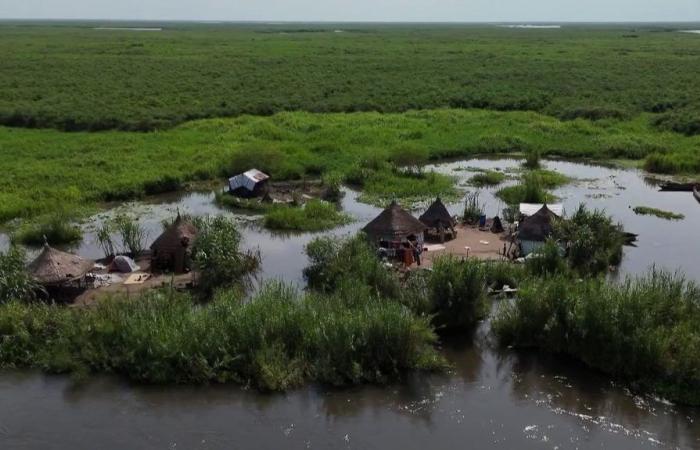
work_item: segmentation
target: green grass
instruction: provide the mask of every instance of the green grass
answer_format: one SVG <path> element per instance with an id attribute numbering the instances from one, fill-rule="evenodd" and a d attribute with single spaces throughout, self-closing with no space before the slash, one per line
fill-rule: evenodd
<path id="1" fill-rule="evenodd" d="M 530 280 L 520 286 L 517 301 L 502 304 L 493 322 L 495 332 L 501 344 L 519 347 L 534 347 L 547 352 L 569 355 L 595 368 L 631 383 L 635 386 L 653 390 L 675 402 L 694 405 L 700 404 L 700 287 L 678 276 L 663 272 L 653 272 L 646 276 L 619 284 L 607 283 L 601 279 L 589 279 L 578 281 L 563 276 Z"/>
<path id="2" fill-rule="evenodd" d="M 496 186 L 500 184 L 506 180 L 506 176 L 503 172 L 492 170 L 486 170 L 486 171 L 473 175 L 469 180 L 469 184 L 478 187 L 489 187 Z"/>
<path id="3" fill-rule="evenodd" d="M 286 206 L 274 206 L 267 212 L 264 218 L 264 224 L 266 228 L 279 231 L 321 231 L 331 229 L 349 223 L 352 219 L 350 216 L 338 210 L 338 208 L 335 204 L 315 199 L 300 207 Z"/>
<path id="4" fill-rule="evenodd" d="M 230 292 L 220 293 L 214 301 L 204 305 L 197 305 L 186 295 L 155 290 L 137 298 L 116 298 L 101 302 L 92 308 L 65 308 L 51 305 L 10 302 L 0 306 L 0 368 L 35 368 L 50 372 L 84 375 L 92 373 L 115 373 L 139 382 L 152 383 L 188 383 L 233 382 L 268 390 L 285 390 L 309 381 L 340 385 L 386 382 L 400 377 L 410 370 L 433 370 L 445 367 L 445 363 L 433 347 L 436 339 L 427 318 L 418 318 L 397 302 L 365 297 L 348 301 L 344 298 L 314 294 L 302 295 L 282 284 L 269 284 L 248 301 Z"/>
<path id="5" fill-rule="evenodd" d="M 235 210 L 242 210 L 252 212 L 264 213 L 272 208 L 272 203 L 265 202 L 261 202 L 259 198 L 248 199 L 235 196 L 225 192 L 217 192 L 215 195 L 215 202 L 217 205 Z"/>
<path id="6" fill-rule="evenodd" d="M 638 206 L 632 209 L 636 214 L 641 215 L 652 215 L 656 217 L 668 220 L 682 220 L 686 217 L 682 214 L 676 213 L 659 209 L 657 208 L 642 206 Z"/>
<path id="7" fill-rule="evenodd" d="M 53 245 L 63 245 L 79 243 L 82 239 L 82 232 L 80 228 L 72 223 L 67 217 L 61 214 L 53 214 L 34 223 L 25 223 L 12 233 L 11 238 L 12 242 L 32 246 L 40 246 L 46 243 Z"/>
<path id="8" fill-rule="evenodd" d="M 461 158 L 483 154 L 518 152 L 524 146 L 539 148 L 545 156 L 604 158 L 642 158 L 651 153 L 662 151 L 664 155 L 685 155 L 681 159 L 689 163 L 699 157 L 700 138 L 653 130 L 644 115 L 628 121 L 561 121 L 551 117 L 529 112 L 498 112 L 471 110 L 433 110 L 391 114 L 366 113 L 336 114 L 285 113 L 267 117 L 244 117 L 195 121 L 158 133 L 108 132 L 92 133 L 0 128 L 0 172 L 9 175 L 0 178 L 0 223 L 16 217 L 31 217 L 60 210 L 75 211 L 96 206 L 102 201 L 131 199 L 145 196 L 156 184 L 160 188 L 232 174 L 243 154 L 259 163 L 277 180 L 338 174 L 346 180 L 362 181 L 364 198 L 377 203 L 394 198 L 414 198 L 455 195 L 453 182 L 448 176 L 426 173 L 420 177 L 398 172 L 378 162 L 388 163 L 394 151 L 410 145 L 428 149 L 431 160 L 452 157 Z M 691 170 L 692 164 L 678 167 Z"/>
<path id="9" fill-rule="evenodd" d="M 698 98 L 691 93 L 699 91 L 700 43 L 696 36 L 671 31 L 668 25 L 567 25 L 557 30 L 521 30 L 482 25 L 391 25 L 369 24 L 335 25 L 205 24 L 165 23 L 163 32 L 143 33 L 92 30 L 94 23 L 3 23 L 0 27 L 0 61 L 4 61 L 0 92 L 0 123 L 13 126 L 52 127 L 68 130 L 148 130 L 167 127 L 193 119 L 242 115 L 267 115 L 282 111 L 339 112 L 370 111 L 392 112 L 449 107 L 536 111 L 567 120 L 578 118 L 602 120 L 632 117 L 642 112 L 654 112 L 658 126 L 688 133 L 697 132 Z M 347 32 L 333 33 L 338 26 Z"/>

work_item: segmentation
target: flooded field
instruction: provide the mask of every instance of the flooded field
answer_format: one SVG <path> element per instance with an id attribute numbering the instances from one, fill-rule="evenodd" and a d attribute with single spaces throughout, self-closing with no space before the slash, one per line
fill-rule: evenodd
<path id="1" fill-rule="evenodd" d="M 187 387 L 132 386 L 119 379 L 101 377 L 76 385 L 67 378 L 22 372 L 6 372 L 0 376 L 0 448 L 88 448 L 125 449 L 339 448 L 360 449 L 478 448 L 529 449 L 602 448 L 621 449 L 652 448 L 700 448 L 700 409 L 678 407 L 660 399 L 636 395 L 604 376 L 568 360 L 496 349 L 485 322 L 467 342 L 444 342 L 444 353 L 454 368 L 448 374 L 413 374 L 403 383 L 390 386 L 368 386 L 336 391 L 314 385 L 284 394 L 263 394 L 233 386 Z M 700 268 L 694 263 L 700 253 L 700 242 L 692 239 L 700 223 L 700 206 L 688 192 L 662 193 L 645 179 L 643 172 L 548 160 L 545 166 L 578 180 L 554 191 L 569 213 L 582 202 L 592 207 L 603 208 L 630 231 L 639 234 L 638 247 L 626 247 L 620 276 L 642 273 L 652 265 L 685 272 L 689 278 L 700 281 Z M 246 247 L 261 249 L 263 269 L 260 279 L 279 278 L 303 287 L 304 247 L 317 234 L 277 235 L 262 229 L 254 216 L 236 215 L 241 223 Z M 232 214 L 215 207 L 212 193 L 189 193 L 119 208 L 140 218 L 153 240 L 161 230 L 160 221 L 179 212 L 195 214 Z M 517 169 L 520 161 L 482 159 L 439 164 L 432 169 L 455 176 L 461 186 L 475 173 L 473 168 Z M 356 219 L 353 223 L 330 232 L 337 235 L 353 234 L 378 213 L 380 209 L 356 202 L 356 193 L 347 190 L 342 207 Z M 88 257 L 101 257 L 90 230 L 116 210 L 93 217 L 84 226 L 88 234 L 77 251 Z M 667 221 L 651 216 L 637 216 L 631 208 L 644 205 L 684 214 L 684 221 Z M 505 205 L 493 195 L 497 188 L 481 190 L 488 215 L 498 214 Z M 461 213 L 461 203 L 447 205 L 452 213 Z M 7 237 L 0 235 L 0 246 L 7 246 Z"/>

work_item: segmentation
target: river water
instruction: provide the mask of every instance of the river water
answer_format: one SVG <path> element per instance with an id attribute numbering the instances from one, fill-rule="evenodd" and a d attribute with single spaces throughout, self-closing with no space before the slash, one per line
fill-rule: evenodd
<path id="1" fill-rule="evenodd" d="M 487 448 L 522 449 L 608 448 L 615 449 L 658 448 L 700 448 L 700 408 L 683 408 L 649 396 L 636 395 L 605 376 L 565 359 L 498 349 L 489 334 L 489 323 L 483 323 L 473 336 L 461 342 L 444 342 L 442 350 L 454 368 L 447 374 L 411 374 L 403 382 L 389 386 L 365 386 L 337 391 L 314 385 L 283 394 L 263 394 L 233 386 L 170 387 L 130 385 L 120 379 L 100 377 L 75 385 L 68 377 L 46 376 L 32 372 L 5 372 L 0 377 L 0 449 L 75 449 L 79 448 L 132 449 L 340 448 L 357 449 Z M 700 281 L 700 270 L 694 262 L 700 252 L 700 243 L 692 239 L 700 223 L 700 207 L 689 193 L 660 193 L 640 172 L 549 160 L 547 167 L 577 178 L 577 182 L 554 191 L 570 213 L 582 201 L 592 207 L 603 208 L 629 230 L 640 235 L 637 248 L 627 248 L 619 276 L 642 273 L 652 265 L 683 270 L 690 278 Z M 252 217 L 238 216 L 247 247 L 260 249 L 263 259 L 262 279 L 277 278 L 303 286 L 301 271 L 306 263 L 302 248 L 317 234 L 282 236 L 263 231 Z M 122 210 L 138 216 L 154 239 L 160 230 L 160 220 L 181 211 L 196 214 L 225 213 L 212 204 L 212 193 L 192 193 L 129 206 Z M 469 167 L 515 169 L 519 160 L 473 160 L 442 164 L 432 168 L 456 176 L 460 185 L 474 172 Z M 342 207 L 357 219 L 354 223 L 330 232 L 337 235 L 353 234 L 380 210 L 357 202 L 355 193 L 348 191 Z M 685 214 L 685 220 L 671 222 L 632 213 L 632 206 L 653 206 Z M 88 235 L 77 251 L 89 257 L 101 256 L 89 230 L 113 211 L 93 217 L 85 226 Z M 495 189 L 484 189 L 481 195 L 490 216 L 499 212 L 504 205 L 493 196 Z M 452 213 L 460 212 L 461 204 L 449 204 Z"/>

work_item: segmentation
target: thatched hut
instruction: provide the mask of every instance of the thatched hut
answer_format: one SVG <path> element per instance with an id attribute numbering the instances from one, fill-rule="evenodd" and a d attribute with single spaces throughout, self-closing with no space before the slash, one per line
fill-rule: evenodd
<path id="1" fill-rule="evenodd" d="M 364 227 L 363 230 L 373 242 L 386 241 L 401 241 L 406 240 L 410 237 L 415 237 L 419 242 L 423 242 L 423 234 L 427 226 L 403 209 L 394 201 L 386 208 L 386 209 Z"/>
<path id="2" fill-rule="evenodd" d="M 427 227 L 426 228 L 435 234 L 439 238 L 440 242 L 444 242 L 446 233 L 449 233 L 451 238 L 455 238 L 456 232 L 455 228 L 456 220 L 451 215 L 439 197 L 438 197 L 418 219 Z"/>
<path id="3" fill-rule="evenodd" d="M 190 260 L 193 243 L 197 233 L 196 228 L 190 221 L 184 219 L 178 214 L 176 220 L 169 226 L 165 230 L 151 245 L 151 259 L 152 267 L 164 270 L 171 270 L 176 273 L 182 273 L 187 271 L 190 267 Z"/>
<path id="4" fill-rule="evenodd" d="M 521 245 L 523 255 L 527 255 L 543 245 L 546 240 L 553 233 L 553 223 L 559 217 L 544 204 L 536 213 L 524 219 L 519 225 L 517 235 Z"/>
<path id="5" fill-rule="evenodd" d="M 61 251 L 51 247 L 46 243 L 41 252 L 28 266 L 28 271 L 35 280 L 45 288 L 61 289 L 75 287 L 79 288 L 84 287 L 85 275 L 92 269 L 94 262 L 73 254 Z"/>

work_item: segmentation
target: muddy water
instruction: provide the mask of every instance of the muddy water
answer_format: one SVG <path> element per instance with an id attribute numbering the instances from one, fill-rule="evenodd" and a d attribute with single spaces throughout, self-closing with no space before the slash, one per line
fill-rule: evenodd
<path id="1" fill-rule="evenodd" d="M 472 340 L 444 343 L 444 352 L 454 367 L 451 373 L 434 375 L 414 374 L 402 383 L 386 387 L 365 386 L 346 390 L 330 390 L 314 385 L 285 394 L 266 395 L 232 386 L 194 387 L 151 387 L 127 385 L 121 379 L 99 378 L 75 387 L 67 378 L 20 372 L 5 372 L 0 378 L 0 449 L 75 448 L 135 449 L 334 448 L 378 449 L 463 448 L 601 448 L 624 449 L 649 448 L 700 448 L 700 409 L 678 407 L 659 399 L 636 395 L 572 361 L 496 349 L 488 334 L 488 324 L 483 324 Z M 685 271 L 690 277 L 700 281 L 700 272 L 693 263 L 700 247 L 692 238 L 700 221 L 700 207 L 689 193 L 659 193 L 637 172 L 562 162 L 547 162 L 547 166 L 580 180 L 555 191 L 570 212 L 581 202 L 607 210 L 630 231 L 641 234 L 637 248 L 628 248 L 620 271 L 624 274 L 641 273 L 652 264 Z M 315 235 L 277 236 L 260 229 L 250 216 L 239 216 L 247 245 L 261 249 L 264 275 L 302 284 L 303 246 Z M 189 194 L 178 197 L 159 199 L 158 203 L 128 207 L 130 213 L 138 215 L 154 236 L 160 231 L 160 219 L 173 216 L 176 210 L 197 214 L 223 213 L 211 203 L 211 194 Z M 331 233 L 343 235 L 355 232 L 379 211 L 355 201 L 355 194 L 348 191 L 342 206 L 359 220 Z M 459 170 L 470 166 L 516 168 L 517 160 L 475 160 L 441 165 L 435 169 L 455 175 L 461 184 L 474 172 Z M 629 208 L 639 205 L 653 206 L 686 214 L 685 221 L 670 222 L 652 217 L 636 216 Z M 505 206 L 493 196 L 494 188 L 481 191 L 490 216 Z M 89 234 L 78 251 L 88 256 L 100 256 Z M 86 229 L 104 219 L 104 215 L 93 217 Z M 452 203 L 449 208 L 457 214 L 462 205 Z"/>

